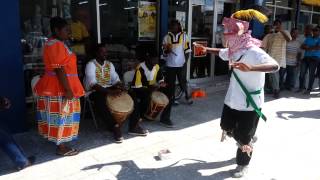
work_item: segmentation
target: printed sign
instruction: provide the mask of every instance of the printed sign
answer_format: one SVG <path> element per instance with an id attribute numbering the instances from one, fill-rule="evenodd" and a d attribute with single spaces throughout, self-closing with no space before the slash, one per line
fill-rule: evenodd
<path id="1" fill-rule="evenodd" d="M 138 19 L 139 39 L 155 39 L 156 35 L 156 21 L 157 19 L 156 4 L 157 6 L 156 2 L 140 1 L 139 0 Z"/>

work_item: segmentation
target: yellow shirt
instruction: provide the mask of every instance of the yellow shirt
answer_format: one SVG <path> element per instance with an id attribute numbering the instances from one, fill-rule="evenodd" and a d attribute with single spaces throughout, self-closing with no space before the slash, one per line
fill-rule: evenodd
<path id="1" fill-rule="evenodd" d="M 82 22 L 78 21 L 77 22 L 73 22 L 70 24 L 71 30 L 71 35 L 74 40 L 80 41 L 84 39 L 85 38 L 89 37 L 89 34 L 85 26 Z M 72 46 L 72 50 L 77 54 L 85 54 L 85 48 L 83 44 L 76 44 Z"/>

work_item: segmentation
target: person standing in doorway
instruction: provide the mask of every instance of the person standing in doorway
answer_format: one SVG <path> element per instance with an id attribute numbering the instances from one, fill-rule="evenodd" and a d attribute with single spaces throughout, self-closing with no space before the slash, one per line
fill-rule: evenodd
<path id="1" fill-rule="evenodd" d="M 290 33 L 282 28 L 282 22 L 278 19 L 273 22 L 274 32 L 270 34 L 267 34 L 263 39 L 262 46 L 270 56 L 274 58 L 279 64 L 281 68 L 280 67 L 280 71 L 273 73 L 269 74 L 270 82 L 272 85 L 272 87 L 274 98 L 279 98 L 280 88 L 284 88 L 284 77 L 286 65 L 286 48 L 287 42 L 291 41 L 291 37 Z"/>
<path id="2" fill-rule="evenodd" d="M 193 103 L 189 95 L 187 87 L 186 74 L 186 70 L 187 60 L 189 59 L 189 55 L 191 51 L 189 38 L 182 30 L 181 26 L 178 20 L 172 20 L 169 26 L 169 30 L 168 34 L 164 37 L 163 42 L 163 55 L 166 62 L 166 78 L 165 82 L 168 84 L 167 89 L 165 93 L 168 97 L 170 102 L 164 110 L 160 118 L 160 122 L 167 127 L 173 127 L 173 123 L 170 118 L 171 114 L 171 109 L 173 104 L 175 100 L 175 94 L 176 78 L 178 78 L 179 83 L 185 93 L 185 97 L 189 105 Z"/>

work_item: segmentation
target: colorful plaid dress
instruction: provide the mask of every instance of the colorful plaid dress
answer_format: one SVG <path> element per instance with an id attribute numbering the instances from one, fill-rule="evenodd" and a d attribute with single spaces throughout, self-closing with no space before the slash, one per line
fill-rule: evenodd
<path id="1" fill-rule="evenodd" d="M 62 143 L 71 141 L 77 138 L 78 134 L 80 118 L 80 112 L 81 110 L 79 98 L 84 95 L 84 90 L 78 77 L 76 58 L 75 54 L 62 42 L 56 39 L 50 39 L 46 44 L 44 48 L 44 56 L 43 58 L 45 66 L 45 73 L 41 78 L 34 88 L 35 92 L 38 96 L 37 105 L 37 117 L 39 134 L 58 145 Z M 55 73 L 54 69 L 64 67 L 69 84 L 75 97 L 71 100 L 66 99 L 64 95 L 64 90 Z"/>

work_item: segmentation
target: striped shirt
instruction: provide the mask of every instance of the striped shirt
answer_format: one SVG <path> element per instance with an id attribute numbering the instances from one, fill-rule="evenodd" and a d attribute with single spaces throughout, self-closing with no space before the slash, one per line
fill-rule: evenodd
<path id="1" fill-rule="evenodd" d="M 300 41 L 296 39 L 297 40 L 293 40 L 287 43 L 286 56 L 286 65 L 292 66 L 296 66 L 297 64 L 297 59 L 298 53 L 301 53 L 300 46 L 301 46 L 301 42 Z"/>
<path id="2" fill-rule="evenodd" d="M 262 47 L 264 47 L 267 53 L 279 63 L 280 67 L 286 68 L 286 48 L 287 42 L 284 36 L 281 32 L 278 32 L 276 33 L 267 34 L 264 38 L 262 43 Z M 284 31 L 287 35 L 291 40 L 291 36 L 289 32 L 288 31 Z"/>

